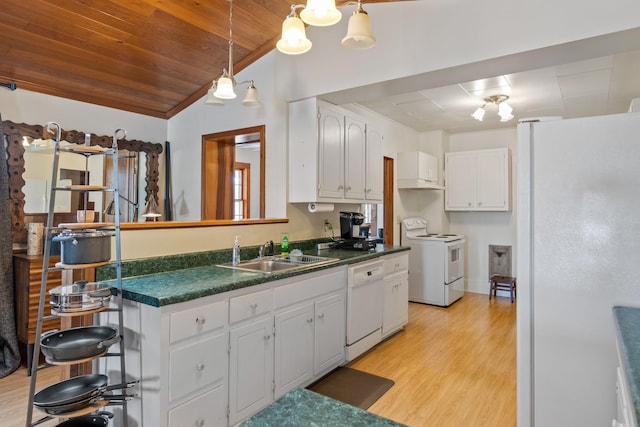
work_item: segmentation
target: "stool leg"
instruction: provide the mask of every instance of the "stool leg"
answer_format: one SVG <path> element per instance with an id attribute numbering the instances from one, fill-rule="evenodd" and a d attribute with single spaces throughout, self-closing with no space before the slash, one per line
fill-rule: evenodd
<path id="1" fill-rule="evenodd" d="M 490 285 L 489 300 L 493 299 L 492 298 L 493 288 L 493 283 L 494 282 L 490 281 Z"/>

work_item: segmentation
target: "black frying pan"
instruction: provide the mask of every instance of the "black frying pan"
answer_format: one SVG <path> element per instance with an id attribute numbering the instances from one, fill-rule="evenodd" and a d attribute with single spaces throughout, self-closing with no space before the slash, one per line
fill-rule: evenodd
<path id="1" fill-rule="evenodd" d="M 109 326 L 86 326 L 62 330 L 51 331 L 42 335 L 41 340 L 41 352 L 51 359 L 59 361 L 78 360 L 95 356 L 104 353 L 112 345 L 119 341 L 118 330 Z"/>
<path id="2" fill-rule="evenodd" d="M 104 427 L 108 426 L 109 419 L 104 416 L 94 415 L 89 415 L 78 417 L 68 420 L 56 425 L 56 427 Z"/>
<path id="3" fill-rule="evenodd" d="M 128 400 L 131 400 L 132 396 L 120 395 L 111 395 L 107 396 L 101 395 L 96 396 L 65 404 L 45 407 L 37 407 L 48 414 L 58 416 L 63 416 L 71 413 L 75 411 L 81 410 L 101 401 L 121 403 Z M 105 406 L 104 404 L 99 406 Z"/>
<path id="4" fill-rule="evenodd" d="M 136 382 L 107 386 L 108 378 L 106 375 L 98 374 L 89 374 L 75 377 L 62 381 L 47 387 L 35 394 L 34 399 L 34 405 L 42 408 L 55 407 L 81 401 L 88 400 L 109 390 L 121 389 L 133 386 Z"/>

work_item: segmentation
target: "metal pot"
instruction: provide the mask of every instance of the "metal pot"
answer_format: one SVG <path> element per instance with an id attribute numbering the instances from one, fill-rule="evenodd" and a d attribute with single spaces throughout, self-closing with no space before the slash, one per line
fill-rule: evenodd
<path id="1" fill-rule="evenodd" d="M 53 237 L 53 241 L 60 242 L 61 246 L 61 262 L 64 264 L 83 264 L 98 263 L 108 261 L 111 256 L 111 239 L 113 233 L 98 231 L 78 231 L 70 232 L 66 231 L 58 236 Z"/>
<path id="2" fill-rule="evenodd" d="M 102 374 L 88 374 L 71 378 L 46 387 L 38 392 L 34 396 L 34 405 L 41 409 L 49 408 L 60 411 L 63 409 L 69 411 L 74 409 L 67 409 L 68 405 L 80 402 L 90 404 L 92 399 L 99 397 L 105 392 L 111 390 L 133 387 L 139 381 L 108 386 L 107 387 L 108 377 Z M 124 400 L 125 396 L 112 396 Z"/>
<path id="3" fill-rule="evenodd" d="M 41 350 L 44 355 L 56 361 L 62 361 L 79 360 L 91 357 L 105 353 L 110 346 L 116 343 L 120 340 L 117 329 L 107 326 L 89 326 L 68 329 L 60 331 L 49 331 L 41 336 Z"/>
<path id="4" fill-rule="evenodd" d="M 49 291 L 50 297 L 50 303 L 58 312 L 74 312 L 94 309 L 101 307 L 109 302 L 112 292 L 110 285 L 104 282 L 90 282 L 84 281 L 77 281 L 71 285 L 66 285 L 55 287 Z"/>

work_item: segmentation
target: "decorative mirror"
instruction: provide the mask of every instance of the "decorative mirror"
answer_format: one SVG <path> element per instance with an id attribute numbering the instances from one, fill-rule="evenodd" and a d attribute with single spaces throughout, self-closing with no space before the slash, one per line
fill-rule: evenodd
<path id="1" fill-rule="evenodd" d="M 25 223 L 25 180 L 23 176 L 25 172 L 25 141 L 32 140 L 52 140 L 55 136 L 47 132 L 44 126 L 38 125 L 19 124 L 6 120 L 2 122 L 3 141 L 6 145 L 9 180 L 9 197 L 12 225 L 12 237 L 14 243 L 26 243 L 27 233 Z M 158 203 L 159 156 L 163 150 L 162 144 L 135 140 L 120 139 L 117 147 L 122 150 L 146 154 L 145 196 L 144 201 L 152 198 Z M 70 143 L 84 144 L 88 141 L 90 145 L 95 145 L 106 147 L 112 147 L 112 136 L 100 136 L 75 130 L 61 130 L 61 139 Z M 39 213 L 42 217 L 46 218 L 46 213 Z M 69 222 L 76 222 L 72 219 L 63 219 Z M 75 218 L 75 210 L 73 214 Z"/>

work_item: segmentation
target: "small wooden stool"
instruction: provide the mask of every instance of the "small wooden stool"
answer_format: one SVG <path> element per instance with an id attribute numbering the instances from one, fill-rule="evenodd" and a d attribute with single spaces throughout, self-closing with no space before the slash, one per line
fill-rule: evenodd
<path id="1" fill-rule="evenodd" d="M 497 290 L 507 290 L 510 292 L 511 304 L 516 296 L 516 277 L 505 276 L 495 275 L 489 279 L 490 283 L 490 290 L 489 297 L 491 300 L 492 296 L 497 296 Z"/>

